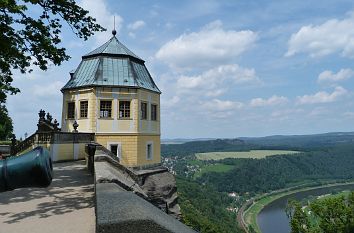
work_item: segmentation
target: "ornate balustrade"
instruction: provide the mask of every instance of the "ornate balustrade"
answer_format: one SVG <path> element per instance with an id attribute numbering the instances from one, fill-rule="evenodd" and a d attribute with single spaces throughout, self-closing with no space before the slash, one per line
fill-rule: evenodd
<path id="1" fill-rule="evenodd" d="M 80 143 L 86 143 L 93 142 L 95 139 L 95 134 L 93 133 L 65 132 L 36 132 L 22 142 L 17 142 L 16 139 L 13 139 L 11 149 L 11 155 L 15 155 L 35 145 L 49 143 L 49 144 Z"/>

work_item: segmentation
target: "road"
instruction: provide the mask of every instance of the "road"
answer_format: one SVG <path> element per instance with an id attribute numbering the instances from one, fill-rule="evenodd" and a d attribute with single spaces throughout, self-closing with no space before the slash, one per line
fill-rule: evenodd
<path id="1" fill-rule="evenodd" d="M 93 196 L 93 177 L 87 171 L 83 161 L 74 162 L 58 163 L 54 164 L 54 178 L 51 185 L 47 188 L 32 188 L 20 189 L 3 193 L 0 193 L 0 233 L 69 233 L 95 233 L 95 220 Z"/>

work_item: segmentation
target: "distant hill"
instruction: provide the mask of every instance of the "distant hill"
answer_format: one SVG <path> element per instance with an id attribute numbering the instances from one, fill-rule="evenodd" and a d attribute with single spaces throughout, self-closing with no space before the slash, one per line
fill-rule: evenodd
<path id="1" fill-rule="evenodd" d="M 215 140 L 215 138 L 201 138 L 189 139 L 178 138 L 174 139 L 161 139 L 161 144 L 181 144 L 194 141 L 202 141 Z"/>
<path id="2" fill-rule="evenodd" d="M 263 137 L 244 137 L 232 139 L 171 139 L 163 141 L 161 147 L 163 157 L 176 156 L 181 156 L 205 152 L 218 152 L 245 151 L 263 149 L 288 150 L 309 151 L 331 147 L 342 144 L 354 143 L 354 132 L 335 132 L 331 133 L 306 135 L 278 135 Z"/>
<path id="3" fill-rule="evenodd" d="M 249 145 L 242 140 L 238 139 L 213 139 L 215 140 L 193 141 L 188 142 L 181 144 L 162 144 L 161 147 L 163 157 L 176 156 L 181 156 L 204 152 L 227 151 L 247 151 L 251 149 L 258 148 L 260 147 Z"/>
<path id="4" fill-rule="evenodd" d="M 248 137 L 244 137 L 240 138 L 247 143 L 260 145 L 267 146 L 282 146 L 295 147 L 308 148 L 312 148 L 335 145 L 339 144 L 348 143 L 354 143 L 354 132 L 334 132 L 332 133 L 319 134 L 307 135 L 288 135 L 290 136 L 278 135 L 256 138 Z"/>

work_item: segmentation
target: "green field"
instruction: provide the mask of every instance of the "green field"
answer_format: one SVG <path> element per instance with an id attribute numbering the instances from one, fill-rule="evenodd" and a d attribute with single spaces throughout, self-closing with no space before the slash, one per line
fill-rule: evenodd
<path id="1" fill-rule="evenodd" d="M 264 158 L 268 156 L 279 155 L 293 154 L 300 153 L 299 151 L 278 150 L 277 150 L 250 150 L 252 151 L 238 152 L 216 152 L 198 153 L 196 154 L 196 158 L 200 160 L 217 160 L 229 158 L 250 158 L 259 159 Z"/>
<path id="2" fill-rule="evenodd" d="M 210 172 L 225 172 L 229 171 L 235 167 L 231 165 L 221 164 L 211 164 L 213 165 L 208 165 L 201 167 L 201 171 L 197 172 L 194 174 L 194 178 L 195 178 L 199 177 L 205 173 Z"/>
<path id="3" fill-rule="evenodd" d="M 0 145 L 11 145 L 11 141 L 0 141 Z"/>

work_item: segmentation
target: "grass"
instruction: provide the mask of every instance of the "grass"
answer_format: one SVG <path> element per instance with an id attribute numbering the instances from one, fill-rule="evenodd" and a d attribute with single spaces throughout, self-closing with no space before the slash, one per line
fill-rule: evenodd
<path id="1" fill-rule="evenodd" d="M 250 150 L 252 151 L 240 152 L 216 152 L 198 153 L 196 154 L 196 158 L 200 160 L 219 160 L 229 158 L 250 158 L 259 159 L 264 158 L 268 156 L 279 155 L 293 154 L 300 153 L 299 151 L 278 150 L 277 150 Z"/>
<path id="2" fill-rule="evenodd" d="M 204 162 L 199 160 L 190 160 L 188 161 L 190 165 L 195 165 L 204 166 Z"/>
<path id="3" fill-rule="evenodd" d="M 347 198 L 352 191 L 350 190 L 344 190 L 340 192 L 335 194 L 331 194 L 328 196 L 323 197 L 324 199 L 331 198 L 336 198 L 343 197 Z"/>
<path id="4" fill-rule="evenodd" d="M 218 163 L 216 164 L 206 165 L 202 167 L 201 166 L 201 171 L 194 174 L 194 178 L 200 177 L 201 176 L 205 173 L 210 172 L 226 172 L 231 170 L 235 167 L 231 165 L 222 164 L 218 164 Z"/>
<path id="5" fill-rule="evenodd" d="M 11 141 L 0 141 L 0 145 L 11 145 Z"/>

